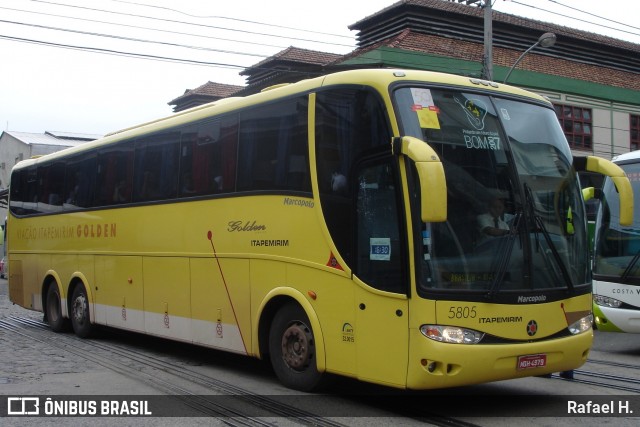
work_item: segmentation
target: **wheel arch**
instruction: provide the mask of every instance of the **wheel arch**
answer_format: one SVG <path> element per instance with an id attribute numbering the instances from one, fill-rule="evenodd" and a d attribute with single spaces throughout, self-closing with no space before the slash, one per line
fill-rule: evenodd
<path id="1" fill-rule="evenodd" d="M 95 319 L 95 310 L 93 309 L 94 301 L 94 295 L 87 279 L 82 273 L 74 273 L 69 283 L 67 294 L 65 296 L 66 305 L 65 309 L 68 314 L 71 308 L 72 300 L 72 296 L 75 289 L 79 286 L 83 286 L 87 295 L 88 301 L 90 307 L 89 314 L 91 323 L 94 323 Z"/>
<path id="2" fill-rule="evenodd" d="M 42 281 L 41 296 L 42 310 L 46 319 L 47 314 L 46 312 L 47 296 L 49 288 L 53 286 L 57 286 L 60 297 L 60 301 L 66 301 L 66 295 L 61 285 L 61 281 L 59 276 L 54 270 L 50 270 L 45 273 Z M 61 313 L 63 317 L 68 318 L 68 304 L 61 304 Z"/>
<path id="3" fill-rule="evenodd" d="M 263 360 L 269 352 L 269 334 L 271 325 L 274 317 L 280 308 L 289 303 L 297 303 L 305 312 L 310 321 L 314 336 L 316 351 L 316 361 L 318 371 L 322 372 L 326 370 L 326 361 L 324 340 L 320 323 L 315 310 L 312 305 L 304 296 L 304 295 L 295 289 L 286 287 L 280 287 L 274 289 L 265 296 L 260 305 L 258 310 L 257 323 L 253 329 L 254 333 L 253 342 L 258 343 L 258 348 L 254 349 L 254 353 Z"/>

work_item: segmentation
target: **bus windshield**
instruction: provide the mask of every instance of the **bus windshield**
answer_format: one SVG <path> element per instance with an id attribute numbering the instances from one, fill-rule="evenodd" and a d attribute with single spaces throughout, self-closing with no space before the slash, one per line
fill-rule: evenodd
<path id="1" fill-rule="evenodd" d="M 584 223 L 585 215 L 577 176 L 572 167 L 572 156 L 553 110 L 544 106 L 469 92 L 421 87 L 403 87 L 395 90 L 395 101 L 401 120 L 401 134 L 421 138 L 437 152 L 443 164 L 447 183 L 447 220 L 443 222 L 424 223 L 415 215 L 418 267 L 418 292 L 425 295 L 435 292 L 468 295 L 468 290 L 495 297 L 557 289 L 587 292 L 589 287 L 588 246 L 585 227 L 572 225 Z M 415 183 L 414 197 L 419 200 L 420 192 Z"/>
<path id="2" fill-rule="evenodd" d="M 604 280 L 640 285 L 640 233 L 640 217 L 635 216 L 632 226 L 624 227 L 619 224 L 619 196 L 610 178 L 604 181 L 602 201 L 596 222 L 596 242 L 593 274 Z M 632 185 L 634 198 L 640 197 L 640 163 L 618 164 L 624 170 Z"/>

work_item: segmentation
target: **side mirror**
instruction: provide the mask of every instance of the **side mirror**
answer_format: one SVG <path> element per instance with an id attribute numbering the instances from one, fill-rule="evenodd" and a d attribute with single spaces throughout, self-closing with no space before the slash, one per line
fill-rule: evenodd
<path id="1" fill-rule="evenodd" d="M 446 180 L 443 166 L 436 152 L 426 142 L 414 137 L 406 136 L 394 138 L 392 142 L 392 152 L 396 155 L 403 155 L 414 161 L 417 171 L 421 189 L 421 218 L 423 222 L 442 222 L 447 220 L 447 193 Z"/>
<path id="2" fill-rule="evenodd" d="M 624 226 L 631 225 L 633 221 L 633 191 L 629 180 L 623 170 L 617 165 L 612 162 L 596 156 L 588 156 L 583 158 L 574 158 L 573 164 L 576 172 L 584 171 L 595 172 L 610 177 L 618 192 L 620 201 L 620 224 Z M 585 190 L 589 190 L 586 187 L 583 191 L 583 197 Z M 597 194 L 594 192 L 593 197 Z"/>
<path id="3" fill-rule="evenodd" d="M 587 187 L 582 190 L 582 192 L 583 198 L 585 202 L 589 200 L 594 199 L 601 200 L 603 196 L 602 190 L 598 188 L 591 187 Z"/>

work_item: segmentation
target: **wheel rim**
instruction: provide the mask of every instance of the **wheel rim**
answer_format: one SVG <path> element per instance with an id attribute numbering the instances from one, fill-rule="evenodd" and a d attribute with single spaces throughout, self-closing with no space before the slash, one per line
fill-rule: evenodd
<path id="1" fill-rule="evenodd" d="M 305 325 L 301 323 L 297 323 L 290 326 L 284 332 L 282 338 L 282 353 L 285 363 L 291 368 L 298 371 L 302 371 L 309 365 L 309 361 L 313 354 L 313 337 L 309 328 Z"/>
<path id="2" fill-rule="evenodd" d="M 85 320 L 86 306 L 87 304 L 85 296 L 81 294 L 76 297 L 73 303 L 73 308 L 72 306 L 73 314 L 73 318 L 77 324 L 83 324 Z"/>

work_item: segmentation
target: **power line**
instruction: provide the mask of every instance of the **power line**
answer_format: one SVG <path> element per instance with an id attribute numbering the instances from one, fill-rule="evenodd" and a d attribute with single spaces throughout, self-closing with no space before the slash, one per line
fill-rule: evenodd
<path id="1" fill-rule="evenodd" d="M 352 38 L 349 36 L 339 34 L 329 33 L 312 30 L 293 27 L 279 25 L 237 18 L 214 15 L 197 15 L 188 13 L 180 10 L 167 7 L 146 4 L 123 0 L 110 0 L 115 2 L 147 7 L 170 11 L 191 17 L 200 18 L 205 18 L 222 19 L 248 23 L 265 26 L 290 30 L 305 32 L 314 34 L 325 35 L 344 38 Z"/>
<path id="2" fill-rule="evenodd" d="M 14 21 L 0 21 L 3 22 L 18 25 L 27 25 L 50 30 L 71 32 L 94 36 L 111 38 L 136 42 L 149 43 L 200 50 L 212 51 L 230 54 L 254 56 L 263 58 L 267 56 L 245 52 L 216 49 L 173 43 L 164 42 L 98 33 L 32 24 L 28 24 Z M 35 2 L 69 7 L 73 7 L 87 10 L 119 14 L 119 12 L 107 11 L 101 9 L 97 9 L 70 5 L 42 0 L 29 0 Z M 430 68 L 446 71 L 452 71 L 457 73 L 472 72 L 476 72 L 476 68 L 461 69 L 458 67 L 432 67 Z M 159 56 L 154 57 L 150 55 L 150 59 L 156 60 L 159 58 L 176 62 L 195 63 L 199 63 L 203 61 L 186 60 Z M 53 15 L 59 17 L 77 19 L 84 21 L 98 22 L 113 25 L 123 25 L 102 21 L 98 21 L 81 18 L 70 17 L 61 15 Z M 76 46 L 75 49 L 97 52 L 103 52 L 99 48 Z M 124 0 L 111 0 L 118 2 L 151 7 L 156 7 Z M 63 44 L 47 43 L 39 40 L 37 44 L 42 44 L 54 47 L 59 47 Z M 118 51 L 120 55 L 127 56 L 142 57 L 133 53 Z M 126 15 L 151 19 L 158 19 L 136 14 L 124 14 Z M 408 62 L 404 63 L 400 62 L 398 66 L 405 65 L 412 66 L 416 65 Z M 539 8 L 515 1 L 514 3 L 529 7 Z M 132 27 L 153 30 L 158 30 L 153 28 L 133 26 Z M 368 56 L 365 54 L 359 57 L 366 60 Z M 174 11 L 174 9 L 159 7 L 158 8 L 170 10 Z M 167 20 L 171 22 L 178 22 L 183 23 L 183 21 Z M 36 13 L 41 14 L 38 12 L 34 12 L 18 10 L 23 12 Z M 175 35 L 176 32 L 164 30 Z M 235 64 L 233 65 L 237 67 L 247 67 Z M 2 9 L 16 10 L 14 9 L 4 8 L 0 7 Z M 422 55 L 416 52 L 415 55 Z M 213 63 L 204 62 L 210 65 Z M 107 49 L 105 51 L 114 52 Z M 20 38 L 14 38 L 15 41 Z"/>
<path id="3" fill-rule="evenodd" d="M 82 21 L 92 23 L 96 23 L 145 30 L 180 35 L 224 41 L 228 41 L 232 42 L 284 49 L 287 46 L 282 46 L 263 43 L 239 40 L 203 35 L 199 34 L 182 32 L 170 30 L 166 30 L 157 28 L 140 26 L 93 19 L 76 17 L 36 11 L 31 11 L 22 9 L 18 9 L 0 6 L 0 9 L 26 13 L 38 15 Z"/>
<path id="4" fill-rule="evenodd" d="M 244 70 L 248 68 L 259 70 L 264 70 L 273 71 L 274 69 L 268 66 L 250 66 L 237 64 L 203 61 L 165 56 L 146 54 L 86 46 L 80 46 L 34 39 L 30 39 L 0 34 L 0 39 L 4 39 L 9 41 L 27 43 L 56 48 L 60 48 L 102 54 L 165 62 L 186 64 L 184 65 L 190 65 L 238 69 Z M 469 73 L 480 73 L 480 67 L 475 67 L 463 68 L 459 67 L 435 66 L 431 64 L 430 70 L 460 74 Z M 291 73 L 323 75 L 323 71 L 314 72 L 306 71 L 300 71 L 293 69 L 279 69 L 275 71 L 285 71 Z M 409 61 L 405 62 L 400 61 L 395 64 L 399 67 L 406 66 L 411 68 L 415 68 L 415 62 Z M 377 55 L 369 56 L 369 58 L 366 53 L 358 57 L 365 60 L 369 59 L 374 60 L 379 59 Z M 412 56 L 421 56 L 420 53 L 405 53 Z"/>
<path id="5" fill-rule="evenodd" d="M 267 55 L 244 52 L 226 50 L 211 48 L 186 45 L 175 43 L 157 41 L 128 37 L 92 32 L 77 30 L 34 24 L 25 23 L 21 22 L 4 20 L 0 20 L 0 23 L 6 23 L 11 24 L 58 31 L 108 38 L 120 40 L 156 44 L 167 46 L 184 48 L 207 51 L 258 57 L 263 58 L 267 57 Z"/>
<path id="6" fill-rule="evenodd" d="M 120 56 L 126 56 L 147 59 L 157 60 L 161 59 L 167 61 L 185 63 L 189 64 L 194 63 L 201 64 L 203 61 L 194 61 L 186 59 L 181 59 L 171 58 L 164 56 L 142 56 L 134 53 L 95 48 L 88 46 L 75 46 L 71 47 L 67 45 L 59 43 L 47 42 L 42 40 L 24 39 L 17 37 L 4 36 L 6 40 L 23 41 L 53 47 L 63 47 L 72 48 L 76 50 L 84 50 L 96 53 L 102 53 L 115 54 L 116 51 Z M 4 21 L 0 20 L 2 22 L 20 25 L 27 25 L 45 29 L 78 33 L 88 35 L 112 38 L 137 42 L 163 44 L 178 47 L 184 47 L 201 50 L 208 50 L 232 54 L 256 56 L 264 58 L 268 55 L 253 54 L 236 51 L 226 51 L 218 49 L 203 48 L 195 46 L 189 46 L 173 43 L 169 43 L 119 36 L 54 27 L 34 24 L 30 24 L 14 21 Z M 100 21 L 74 17 L 46 13 L 27 11 L 19 9 L 0 7 L 0 9 L 6 9 L 21 12 L 40 14 L 50 16 L 74 19 L 84 21 L 101 23 L 109 25 L 123 25 L 129 27 L 181 34 L 199 36 L 196 34 L 182 33 L 145 27 L 134 26 L 123 24 L 118 24 L 106 21 Z M 474 68 L 446 67 L 445 66 L 432 66 L 431 69 L 447 72 L 464 73 L 475 73 L 478 71 Z M 408 61 L 406 62 L 398 62 L 397 66 L 406 66 L 415 67 L 414 63 Z M 232 64 L 237 68 L 247 68 L 262 69 L 260 67 Z M 404 52 L 408 55 L 417 56 L 423 55 L 418 52 Z M 374 60 L 377 58 L 369 57 L 365 54 L 360 56 L 361 59 L 370 59 Z M 215 63 L 211 63 L 204 61 L 205 65 L 214 66 Z M 275 47 L 283 48 L 280 45 Z M 265 69 L 269 67 L 261 67 Z"/>
<path id="7" fill-rule="evenodd" d="M 193 26 L 211 29 L 215 29 L 234 32 L 239 32 L 253 35 L 287 39 L 292 39 L 298 41 L 312 42 L 317 43 L 316 40 L 297 38 L 275 34 L 271 34 L 240 29 L 203 24 L 164 18 L 160 18 L 130 13 L 118 12 L 102 9 L 59 3 L 43 0 L 31 0 L 29 1 L 40 3 L 86 10 L 94 12 L 98 12 L 133 17 L 147 19 L 157 21 Z M 336 43 L 331 43 L 325 42 L 324 43 L 339 46 L 353 47 L 351 45 Z"/>
<path id="8" fill-rule="evenodd" d="M 548 0 L 549 2 L 557 4 L 560 6 L 585 14 L 590 16 L 617 24 L 637 30 L 640 30 L 640 27 L 636 27 L 625 23 L 600 16 L 593 13 L 582 10 L 559 2 L 555 0 Z"/>
<path id="9" fill-rule="evenodd" d="M 637 33 L 613 27 L 600 24 L 590 21 L 578 18 L 560 13 L 552 11 L 535 6 L 520 2 L 516 0 L 512 0 L 512 3 L 538 10 L 562 17 L 581 22 L 598 26 L 599 27 L 610 29 L 620 32 L 636 36 L 640 36 L 640 33 Z M 575 9 L 573 9 L 580 12 L 582 11 Z M 588 13 L 587 11 L 583 13 Z M 600 19 L 605 19 L 604 17 Z"/>
<path id="10" fill-rule="evenodd" d="M 19 42 L 41 45 L 52 47 L 92 52 L 97 53 L 120 56 L 137 58 L 179 63 L 227 68 L 243 69 L 246 67 L 241 65 L 220 63 L 216 62 L 200 61 L 185 59 L 129 52 L 85 46 L 81 46 L 57 43 L 41 40 L 21 38 L 0 34 L 0 39 Z"/>

